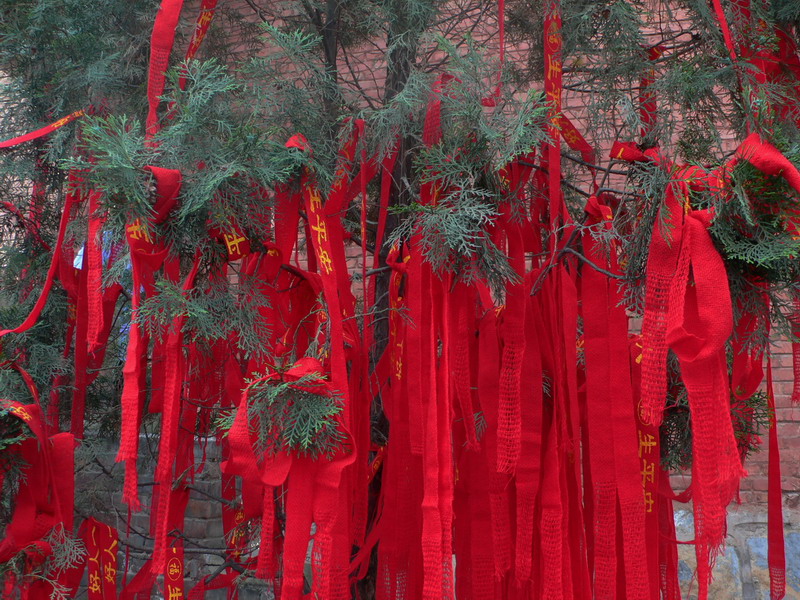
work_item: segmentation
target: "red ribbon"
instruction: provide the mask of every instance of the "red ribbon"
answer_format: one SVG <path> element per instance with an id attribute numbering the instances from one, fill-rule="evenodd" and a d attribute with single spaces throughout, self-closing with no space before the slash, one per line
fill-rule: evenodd
<path id="1" fill-rule="evenodd" d="M 14 147 L 25 142 L 32 141 L 48 135 L 67 124 L 85 115 L 85 111 L 81 109 L 72 113 L 69 115 L 39 129 L 4 141 L 0 141 L 0 149 L 5 149 Z"/>
<path id="2" fill-rule="evenodd" d="M 115 600 L 117 595 L 116 588 L 118 561 L 118 534 L 116 530 L 105 524 L 100 522 L 93 518 L 89 518 L 81 525 L 81 536 L 86 547 L 88 572 L 87 591 L 89 600 Z"/>
<path id="3" fill-rule="evenodd" d="M 123 499 L 132 510 L 139 510 L 137 461 L 141 415 L 144 400 L 143 389 L 147 343 L 141 328 L 136 320 L 143 287 L 152 290 L 153 273 L 159 269 L 165 258 L 167 251 L 154 237 L 153 226 L 165 220 L 176 202 L 181 183 L 180 171 L 148 166 L 155 179 L 156 187 L 156 200 L 153 210 L 154 215 L 146 225 L 138 219 L 127 226 L 126 235 L 131 251 L 133 280 L 132 317 L 125 365 L 123 369 L 122 422 L 120 446 L 117 456 L 117 462 L 126 461 Z"/>
<path id="4" fill-rule="evenodd" d="M 183 4 L 183 0 L 162 0 L 160 7 L 155 19 L 154 27 L 152 32 L 147 92 L 148 104 L 149 108 L 146 123 L 146 135 L 149 140 L 159 131 L 158 116 L 157 112 L 161 95 L 165 84 L 165 73 L 168 67 L 169 58 L 174 42 L 175 34 Z"/>

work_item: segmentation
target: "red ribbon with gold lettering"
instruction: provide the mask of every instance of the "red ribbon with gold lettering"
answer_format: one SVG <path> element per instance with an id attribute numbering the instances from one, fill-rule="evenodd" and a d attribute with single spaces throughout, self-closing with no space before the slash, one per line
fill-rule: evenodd
<path id="1" fill-rule="evenodd" d="M 182 600 L 185 596 L 184 591 L 185 587 L 184 576 L 184 552 L 182 540 L 175 540 L 173 544 L 167 551 L 167 556 L 166 567 L 164 573 L 164 596 L 165 600 Z"/>
<path id="2" fill-rule="evenodd" d="M 545 80 L 544 86 L 546 98 L 550 104 L 550 114 L 551 124 L 549 128 L 550 141 L 546 146 L 549 197 L 550 201 L 550 225 L 552 229 L 561 213 L 561 160 L 560 135 L 557 126 L 562 110 L 562 49 L 563 43 L 561 29 L 562 28 L 560 0 L 547 0 L 545 5 L 544 34 Z M 551 238 L 551 245 L 555 244 L 554 234 Z"/>
<path id="3" fill-rule="evenodd" d="M 117 596 L 116 585 L 118 562 L 118 534 L 116 530 L 105 524 L 100 522 L 93 518 L 84 520 L 80 530 L 87 552 L 88 577 L 87 590 L 89 600 L 115 600 Z"/>
<path id="4" fill-rule="evenodd" d="M 39 129 L 19 136 L 2 141 L 0 141 L 0 149 L 6 149 L 14 147 L 25 142 L 34 140 L 46 136 L 67 124 L 85 115 L 85 111 L 82 109 L 72 113 L 69 115 Z"/>

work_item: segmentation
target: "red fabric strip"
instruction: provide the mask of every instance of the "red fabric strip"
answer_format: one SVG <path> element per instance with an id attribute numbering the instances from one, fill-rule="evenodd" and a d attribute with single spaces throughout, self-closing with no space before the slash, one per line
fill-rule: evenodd
<path id="1" fill-rule="evenodd" d="M 646 137 L 652 133 L 656 125 L 658 108 L 656 94 L 650 89 L 655 80 L 655 68 L 651 65 L 640 81 L 639 104 L 640 119 L 642 126 L 640 132 L 640 138 L 644 141 Z M 663 46 L 657 45 L 647 49 L 647 54 L 648 60 L 652 63 L 659 59 L 662 55 L 664 51 Z"/>
<path id="2" fill-rule="evenodd" d="M 103 250 L 102 229 L 106 219 L 99 214 L 100 208 L 100 193 L 94 190 L 88 193 L 89 207 L 88 227 L 86 244 L 84 251 L 87 258 L 85 265 L 87 272 L 87 298 L 86 307 L 88 315 L 87 350 L 91 352 L 103 345 L 105 341 L 101 339 L 101 333 L 104 328 L 104 319 L 102 285 Z"/>
<path id="3" fill-rule="evenodd" d="M 203 0 L 201 4 L 200 9 L 192 36 L 189 43 L 185 56 L 186 61 L 194 58 L 206 35 L 214 17 L 218 0 Z M 186 83 L 186 76 L 183 72 L 179 79 L 179 85 L 180 89 L 185 89 Z"/>
<path id="4" fill-rule="evenodd" d="M 88 257 L 87 248 L 84 247 L 83 261 L 79 277 L 79 289 L 77 301 L 77 319 L 75 331 L 74 363 L 75 369 L 75 388 L 73 394 L 71 417 L 71 432 L 78 439 L 83 439 L 84 429 L 85 405 L 88 382 L 88 342 L 87 338 L 89 325 L 88 292 Z"/>
<path id="5" fill-rule="evenodd" d="M 185 597 L 184 564 L 184 549 L 182 540 L 174 540 L 171 547 L 167 550 L 167 557 L 166 566 L 163 575 L 165 598 L 168 600 L 180 600 Z"/>
<path id="6" fill-rule="evenodd" d="M 771 412 L 770 421 L 768 459 L 768 565 L 770 581 L 770 600 L 781 600 L 786 594 L 786 562 L 784 537 L 783 502 L 778 428 L 775 407 L 771 360 L 767 360 L 767 383 L 768 405 Z"/>
<path id="7" fill-rule="evenodd" d="M 728 282 L 723 262 L 706 229 L 711 218 L 705 212 L 691 211 L 686 218 L 674 286 L 670 298 L 670 309 L 666 340 L 680 361 L 682 378 L 688 391 L 693 433 L 693 454 L 692 473 L 698 570 L 698 598 L 703 599 L 707 597 L 713 563 L 719 548 L 724 542 L 726 526 L 726 506 L 731 501 L 743 474 L 730 416 L 730 396 L 725 358 L 725 344 L 732 331 L 732 309 Z M 690 272 L 695 285 L 689 285 Z"/>
<path id="8" fill-rule="evenodd" d="M 176 203 L 181 184 L 181 172 L 148 165 L 147 170 L 153 174 L 156 187 L 156 198 L 153 208 L 153 216 L 150 222 L 144 224 L 139 220 L 129 223 L 126 229 L 126 238 L 131 251 L 131 261 L 133 281 L 132 300 L 132 316 L 125 364 L 123 368 L 122 419 L 120 447 L 117 456 L 117 462 L 125 461 L 125 481 L 123 489 L 123 501 L 134 511 L 139 510 L 137 461 L 139 442 L 139 430 L 145 395 L 147 340 L 137 321 L 137 313 L 142 300 L 142 292 L 145 287 L 150 294 L 153 290 L 153 274 L 164 262 L 167 251 L 153 236 L 152 229 L 153 225 L 164 221 Z M 155 380 L 154 387 L 159 388 L 162 382 Z"/>
<path id="9" fill-rule="evenodd" d="M 87 552 L 88 580 L 88 599 L 93 600 L 116 600 L 116 587 L 118 539 L 118 532 L 109 526 L 90 517 L 81 526 L 82 536 Z"/>
<path id="10" fill-rule="evenodd" d="M 544 33 L 545 77 L 545 92 L 547 100 L 551 105 L 550 110 L 550 117 L 553 124 L 549 128 L 549 135 L 551 140 L 547 147 L 548 186 L 550 203 L 550 226 L 552 230 L 561 211 L 561 172 L 560 137 L 559 132 L 555 125 L 562 110 L 562 58 L 561 9 L 559 0 L 547 0 L 545 7 Z M 555 235 L 551 235 L 551 248 L 555 243 Z"/>
<path id="11" fill-rule="evenodd" d="M 640 411 L 642 421 L 658 426 L 662 422 L 666 393 L 667 378 L 666 373 L 667 348 L 666 337 L 668 315 L 670 310 L 670 290 L 675 272 L 683 228 L 683 210 L 678 195 L 683 199 L 687 192 L 684 185 L 677 183 L 668 187 L 666 191 L 664 207 L 660 210 L 652 236 L 647 262 L 645 289 L 645 309 L 642 327 L 643 356 L 642 363 L 642 381 Z M 664 218 L 660 215 L 667 210 L 669 222 L 662 225 Z"/>
<path id="12" fill-rule="evenodd" d="M 735 66 L 738 61 L 730 29 L 729 24 L 720 0 L 713 0 L 713 5 L 715 10 L 726 47 L 729 51 L 730 57 Z"/>
<path id="13" fill-rule="evenodd" d="M 517 282 L 509 282 L 506 287 L 506 305 L 503 315 L 501 330 L 503 345 L 499 378 L 500 395 L 498 400 L 499 404 L 497 454 L 497 471 L 501 473 L 514 474 L 519 457 L 521 432 L 520 407 L 520 382 L 526 343 L 524 326 L 527 291 L 524 285 L 524 250 L 521 232 L 518 227 L 512 226 L 510 216 L 506 215 L 509 263 L 517 275 Z"/>
<path id="14" fill-rule="evenodd" d="M 581 298 L 583 313 L 584 349 L 586 380 L 586 407 L 589 447 L 589 459 L 593 497 L 593 519 L 591 524 L 594 543 L 594 592 L 597 598 L 614 598 L 616 591 L 617 570 L 625 568 L 618 566 L 617 545 L 617 486 L 618 482 L 615 471 L 615 453 L 612 411 L 612 391 L 610 387 L 611 370 L 609 341 L 610 337 L 608 307 L 610 302 L 607 278 L 593 269 L 584 267 L 581 276 Z M 593 262 L 600 257 L 600 266 L 606 267 L 603 247 L 598 249 L 591 230 L 587 229 L 583 235 L 584 255 Z M 594 224 L 601 221 L 602 215 L 593 218 Z"/>
<path id="15" fill-rule="evenodd" d="M 85 111 L 81 109 L 46 126 L 32 132 L 6 140 L 0 142 L 0 149 L 11 148 L 25 142 L 34 140 L 45 136 L 73 121 L 85 115 Z"/>
<path id="16" fill-rule="evenodd" d="M 73 206 L 78 200 L 77 194 L 74 189 L 70 189 L 67 193 L 60 221 L 57 239 L 48 271 L 38 299 L 31 312 L 22 324 L 15 328 L 0 330 L 0 337 L 10 333 L 21 333 L 27 331 L 35 324 L 47 301 L 60 261 L 60 257 L 68 223 L 69 223 Z M 71 173 L 68 186 L 77 185 L 77 176 Z"/>
<path id="17" fill-rule="evenodd" d="M 183 323 L 186 317 L 178 317 L 172 321 L 165 349 L 165 385 L 164 402 L 159 449 L 159 458 L 155 474 L 155 479 L 159 486 L 159 496 L 158 511 L 156 515 L 156 530 L 152 559 L 152 568 L 163 572 L 167 561 L 167 535 L 169 527 L 170 507 L 173 494 L 169 492 L 173 487 L 174 470 L 173 466 L 178 450 L 179 421 L 181 413 L 183 383 L 185 376 L 185 362 L 183 356 Z M 194 263 L 183 284 L 183 293 L 188 292 L 193 286 L 200 264 L 201 254 L 195 256 Z"/>
<path id="18" fill-rule="evenodd" d="M 144 563 L 139 571 L 122 591 L 120 595 L 120 600 L 149 600 L 151 596 L 151 591 L 156 579 L 157 575 L 151 568 L 151 563 L 149 560 Z"/>
<path id="19" fill-rule="evenodd" d="M 149 110 L 146 120 L 146 136 L 151 139 L 157 132 L 159 128 L 157 110 L 165 82 L 165 73 L 168 67 L 169 58 L 174 42 L 175 34 L 183 4 L 183 0 L 162 0 L 159 10 L 156 16 L 151 38 L 151 45 L 147 92 Z"/>

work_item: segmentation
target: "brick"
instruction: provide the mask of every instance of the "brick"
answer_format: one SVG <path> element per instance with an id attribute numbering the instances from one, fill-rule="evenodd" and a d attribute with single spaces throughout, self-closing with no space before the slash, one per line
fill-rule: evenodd
<path id="1" fill-rule="evenodd" d="M 752 506 L 765 505 L 767 501 L 767 492 L 755 491 L 742 491 L 740 495 L 743 504 L 751 505 Z"/>
<path id="2" fill-rule="evenodd" d="M 205 519 L 214 518 L 221 518 L 221 511 L 219 503 L 206 498 L 202 499 L 196 499 L 192 498 L 187 505 L 186 514 L 194 518 L 201 518 Z"/>
<path id="3" fill-rule="evenodd" d="M 776 407 L 776 419 L 780 422 L 800 422 L 800 407 L 789 404 L 791 405 Z"/>
<path id="4" fill-rule="evenodd" d="M 793 363 L 791 354 L 783 354 L 777 354 L 773 356 L 772 364 L 773 368 L 773 378 L 778 374 L 792 376 L 792 371 L 791 371 Z"/>
<path id="5" fill-rule="evenodd" d="M 741 483 L 741 487 L 742 491 L 768 491 L 768 481 L 766 477 L 762 476 L 752 476 L 743 479 Z"/>
<path id="6" fill-rule="evenodd" d="M 786 448 L 793 449 L 800 449 L 800 438 L 796 437 L 785 436 L 781 437 L 779 435 L 779 445 L 782 450 Z"/>
<path id="7" fill-rule="evenodd" d="M 789 509 L 794 510 L 800 509 L 800 492 L 792 491 L 784 494 L 784 506 Z"/>
<path id="8" fill-rule="evenodd" d="M 774 391 L 776 398 L 776 406 L 790 406 L 791 404 L 790 400 L 793 389 L 793 380 L 788 380 L 786 381 L 778 381 L 774 382 Z"/>
<path id="9" fill-rule="evenodd" d="M 788 422 L 778 422 L 778 434 L 779 440 L 783 438 L 796 438 L 800 437 L 800 423 Z"/>
<path id="10" fill-rule="evenodd" d="M 222 519 L 205 519 L 187 518 L 185 524 L 184 532 L 190 538 L 200 540 L 208 540 L 211 538 L 218 538 L 220 546 L 222 544 L 221 539 L 223 535 Z"/>
<path id="11" fill-rule="evenodd" d="M 774 341 L 772 347 L 773 353 L 782 354 L 790 354 L 792 350 L 792 344 L 788 340 L 784 339 L 779 339 L 781 340 Z"/>

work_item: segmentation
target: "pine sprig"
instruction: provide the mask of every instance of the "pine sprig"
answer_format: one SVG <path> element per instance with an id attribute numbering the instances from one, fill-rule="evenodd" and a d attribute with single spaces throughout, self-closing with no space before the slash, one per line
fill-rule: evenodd
<path id="1" fill-rule="evenodd" d="M 345 437 L 338 424 L 337 417 L 342 411 L 342 400 L 340 395 L 330 392 L 319 373 L 310 373 L 294 381 L 283 381 L 271 379 L 256 382 L 251 385 L 249 395 L 249 416 L 255 419 L 258 439 L 257 448 L 261 453 L 268 454 L 284 451 L 314 458 L 323 456 L 330 457 L 340 449 Z"/>

